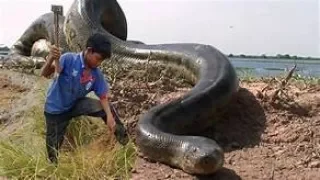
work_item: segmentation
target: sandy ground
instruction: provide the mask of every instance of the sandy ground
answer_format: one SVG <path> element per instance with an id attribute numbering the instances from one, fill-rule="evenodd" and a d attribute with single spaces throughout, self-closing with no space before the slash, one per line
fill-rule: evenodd
<path id="1" fill-rule="evenodd" d="M 287 96 L 282 96 L 273 102 L 270 98 L 276 89 L 278 83 L 271 83 L 266 80 L 262 81 L 248 82 L 242 81 L 240 91 L 230 104 L 227 113 L 221 116 L 220 121 L 214 126 L 199 134 L 215 139 L 223 148 L 225 152 L 225 161 L 224 168 L 211 177 L 199 177 L 191 176 L 181 171 L 162 164 L 151 162 L 140 155 L 131 174 L 133 180 L 192 179 L 226 179 L 230 180 L 237 179 L 287 179 L 316 180 L 320 179 L 320 85 L 308 85 L 290 82 L 286 91 Z M 155 73 L 154 77 L 142 69 L 133 69 L 127 68 L 110 80 L 113 94 L 112 100 L 115 104 L 132 137 L 134 137 L 134 128 L 140 115 L 156 104 L 178 97 L 191 88 L 190 83 L 177 78 L 172 78 L 175 74 L 160 68 L 149 71 Z M 0 69 L 0 95 L 1 113 L 10 112 L 12 103 L 16 102 L 28 88 L 27 83 L 23 84 L 17 80 L 13 84 L 12 75 L 8 76 L 8 72 Z M 9 72 L 19 77 L 17 73 Z"/>

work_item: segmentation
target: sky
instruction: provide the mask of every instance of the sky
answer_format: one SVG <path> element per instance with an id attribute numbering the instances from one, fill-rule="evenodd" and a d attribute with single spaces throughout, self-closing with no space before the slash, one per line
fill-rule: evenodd
<path id="1" fill-rule="evenodd" d="M 128 39 L 141 41 L 148 44 L 183 43 L 198 43 L 211 45 L 219 49 L 226 54 L 246 54 L 259 55 L 264 54 L 268 55 L 285 54 L 304 56 L 320 57 L 320 0 L 118 0 L 126 16 L 128 25 Z M 51 10 L 51 4 L 58 4 L 64 6 L 64 12 L 65 14 L 74 0 L 0 0 L 0 16 L 1 20 L 0 29 L 0 44 L 4 44 L 10 46 L 18 39 L 27 27 L 39 16 Z"/>

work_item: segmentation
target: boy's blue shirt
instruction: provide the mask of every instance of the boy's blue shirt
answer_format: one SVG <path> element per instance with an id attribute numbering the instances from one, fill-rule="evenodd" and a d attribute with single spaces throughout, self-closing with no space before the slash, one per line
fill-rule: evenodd
<path id="1" fill-rule="evenodd" d="M 71 52 L 63 54 L 60 58 L 60 65 L 61 71 L 58 77 L 54 79 L 48 90 L 44 110 L 48 113 L 55 114 L 59 114 L 67 111 L 71 109 L 75 104 L 76 100 L 85 96 L 92 91 L 100 98 L 105 97 L 109 89 L 108 83 L 105 79 L 100 69 L 96 68 L 92 69 L 89 75 L 82 74 L 85 67 L 83 53 L 73 53 Z"/>

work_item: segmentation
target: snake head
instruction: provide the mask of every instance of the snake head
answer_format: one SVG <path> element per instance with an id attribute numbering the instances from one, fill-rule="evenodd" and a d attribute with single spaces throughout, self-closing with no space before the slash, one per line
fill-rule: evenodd
<path id="1" fill-rule="evenodd" d="M 182 161 L 180 165 L 184 171 L 185 171 L 191 174 L 200 174 L 204 175 L 208 174 L 212 174 L 214 173 L 223 166 L 224 158 L 223 150 L 221 148 L 216 142 L 210 139 L 202 137 L 190 137 L 189 135 L 188 139 L 184 145 L 184 155 Z"/>

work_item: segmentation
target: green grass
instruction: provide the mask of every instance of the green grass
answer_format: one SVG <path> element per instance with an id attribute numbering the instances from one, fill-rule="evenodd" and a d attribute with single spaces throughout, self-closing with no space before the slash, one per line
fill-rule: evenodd
<path id="1" fill-rule="evenodd" d="M 238 68 L 240 69 L 236 69 L 236 72 L 240 79 L 243 81 L 249 82 L 258 81 L 262 80 L 262 81 L 274 78 L 278 78 L 279 79 L 284 78 L 287 76 L 288 72 L 283 71 L 283 72 L 276 76 L 271 76 L 263 77 L 255 76 L 252 69 Z M 300 83 L 312 85 L 319 85 L 320 83 L 320 77 L 315 77 L 303 76 L 299 74 L 295 73 L 294 72 L 292 77 L 291 80 L 297 83 Z"/>
<path id="2" fill-rule="evenodd" d="M 292 78 L 293 79 L 297 82 L 305 83 L 306 84 L 310 84 L 319 85 L 320 83 L 320 77 L 316 77 L 302 76 L 298 74 L 294 74 Z"/>
<path id="3" fill-rule="evenodd" d="M 102 121 L 96 118 L 82 117 L 76 118 L 72 120 L 68 128 L 64 144 L 60 152 L 59 163 L 58 167 L 53 166 L 52 164 L 48 163 L 47 158 L 45 144 L 45 123 L 43 112 L 44 92 L 47 90 L 39 91 L 39 105 L 32 107 L 22 115 L 21 120 L 14 123 L 8 126 L 15 126 L 16 128 L 4 137 L 1 137 L 0 144 L 0 177 L 6 177 L 14 179 L 106 179 L 129 179 L 131 169 L 135 160 L 136 154 L 136 150 L 132 141 L 124 147 L 115 142 L 114 138 L 108 134 L 108 130 Z"/>

